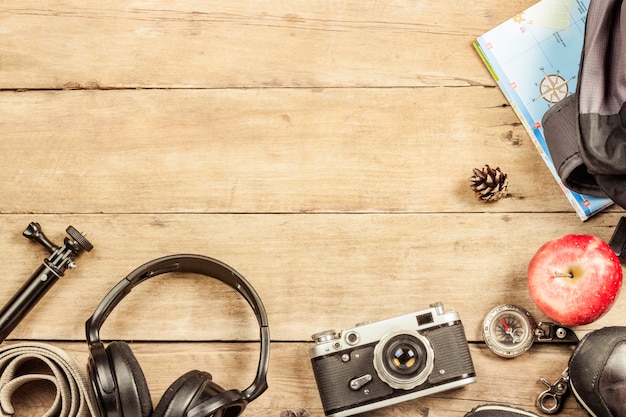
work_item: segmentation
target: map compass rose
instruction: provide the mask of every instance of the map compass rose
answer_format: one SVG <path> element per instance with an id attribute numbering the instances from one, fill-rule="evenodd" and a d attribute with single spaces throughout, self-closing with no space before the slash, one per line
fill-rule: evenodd
<path id="1" fill-rule="evenodd" d="M 532 101 L 534 101 L 542 97 L 547 103 L 554 104 L 562 100 L 570 94 L 568 84 L 575 76 L 572 77 L 566 80 L 560 75 L 559 71 L 553 74 L 549 74 L 545 72 L 544 68 L 540 68 L 544 75 L 544 77 L 538 85 L 540 94 L 539 96 Z"/>

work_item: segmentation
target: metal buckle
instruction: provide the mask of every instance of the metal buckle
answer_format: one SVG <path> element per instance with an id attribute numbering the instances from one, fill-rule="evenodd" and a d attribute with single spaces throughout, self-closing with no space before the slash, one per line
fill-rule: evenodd
<path id="1" fill-rule="evenodd" d="M 542 378 L 539 380 L 549 388 L 544 391 L 538 396 L 536 404 L 538 409 L 547 414 L 554 414 L 560 411 L 563 402 L 563 398 L 569 391 L 569 382 L 568 367 L 563 372 L 562 377 L 553 384 L 550 384 L 546 379 Z"/>
<path id="2" fill-rule="evenodd" d="M 534 331 L 535 340 L 536 342 L 567 343 L 577 343 L 580 341 L 573 330 L 568 327 L 549 322 L 539 322 Z"/>

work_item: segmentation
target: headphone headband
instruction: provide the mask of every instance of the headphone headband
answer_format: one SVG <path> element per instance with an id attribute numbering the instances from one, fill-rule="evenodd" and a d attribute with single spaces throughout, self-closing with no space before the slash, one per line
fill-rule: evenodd
<path id="1" fill-rule="evenodd" d="M 85 325 L 88 345 L 91 346 L 102 343 L 99 335 L 100 329 L 106 319 L 114 309 L 134 287 L 151 278 L 162 274 L 176 272 L 193 273 L 212 277 L 230 286 L 243 296 L 255 313 L 259 324 L 261 349 L 256 379 L 242 394 L 247 401 L 251 401 L 260 395 L 267 387 L 266 376 L 269 364 L 269 353 L 270 341 L 267 314 L 260 298 L 254 289 L 244 277 L 231 267 L 220 261 L 206 256 L 193 254 L 179 254 L 157 258 L 138 267 L 116 285 L 103 299 Z"/>

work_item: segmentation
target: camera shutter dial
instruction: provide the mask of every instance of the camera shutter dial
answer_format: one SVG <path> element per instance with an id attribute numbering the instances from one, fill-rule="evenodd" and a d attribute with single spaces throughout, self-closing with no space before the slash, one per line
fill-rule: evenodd
<path id="1" fill-rule="evenodd" d="M 316 344 L 320 344 L 328 342 L 334 340 L 338 338 L 338 334 L 336 330 L 328 330 L 320 332 L 319 332 L 312 335 L 311 337 L 315 342 Z"/>

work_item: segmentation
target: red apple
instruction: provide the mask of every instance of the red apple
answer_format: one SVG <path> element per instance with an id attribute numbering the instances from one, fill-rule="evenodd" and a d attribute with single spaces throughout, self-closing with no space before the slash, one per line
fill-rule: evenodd
<path id="1" fill-rule="evenodd" d="M 539 309 L 552 320 L 566 326 L 573 326 L 591 323 L 603 315 L 611 307 L 619 292 L 622 281 L 622 270 L 620 262 L 615 253 L 607 243 L 595 236 L 570 234 L 547 242 L 539 249 L 530 262 L 528 269 L 528 284 L 531 298 Z"/>

